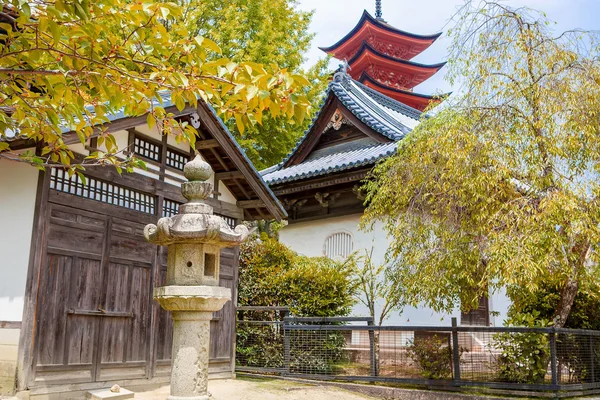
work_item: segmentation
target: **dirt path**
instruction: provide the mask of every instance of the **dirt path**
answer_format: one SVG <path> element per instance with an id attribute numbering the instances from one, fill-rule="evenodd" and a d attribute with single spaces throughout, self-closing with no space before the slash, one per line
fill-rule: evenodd
<path id="1" fill-rule="evenodd" d="M 263 379 L 259 380 L 243 379 L 238 379 L 234 380 L 214 380 L 209 382 L 209 391 L 212 395 L 214 400 L 339 400 L 374 400 L 374 398 L 338 389 L 326 387 L 309 385 L 288 381 Z M 136 393 L 135 399 L 146 400 L 165 400 L 169 393 L 169 388 L 165 387 L 151 392 L 144 392 Z"/>

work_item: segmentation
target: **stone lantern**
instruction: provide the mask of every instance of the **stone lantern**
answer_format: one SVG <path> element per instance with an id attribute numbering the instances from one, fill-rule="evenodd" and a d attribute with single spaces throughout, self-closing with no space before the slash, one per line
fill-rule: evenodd
<path id="1" fill-rule="evenodd" d="M 213 191 L 212 183 L 206 182 L 211 176 L 212 172 L 209 164 L 197 157 L 185 165 L 184 174 L 189 182 L 183 183 L 181 189 L 183 196 L 190 201 L 179 207 L 179 213 L 172 217 L 161 218 L 156 225 L 146 225 L 144 232 L 146 240 L 155 244 L 168 246 L 167 286 L 155 288 L 154 297 L 164 309 L 171 311 L 174 324 L 173 335 L 171 385 L 169 400 L 208 400 L 207 383 L 208 377 L 210 322 L 214 312 L 220 310 L 227 301 L 231 300 L 231 289 L 219 286 L 220 248 L 240 245 L 248 237 L 248 229 L 241 225 L 232 230 L 222 218 L 213 214 L 213 208 L 204 202 Z"/>

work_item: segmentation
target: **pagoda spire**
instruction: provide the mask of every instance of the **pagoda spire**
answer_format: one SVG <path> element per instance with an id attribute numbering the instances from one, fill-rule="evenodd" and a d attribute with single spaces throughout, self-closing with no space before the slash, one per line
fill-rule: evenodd
<path id="1" fill-rule="evenodd" d="M 382 14 L 382 0 L 376 0 L 376 7 L 375 16 L 377 20 L 379 20 L 383 21 Z"/>

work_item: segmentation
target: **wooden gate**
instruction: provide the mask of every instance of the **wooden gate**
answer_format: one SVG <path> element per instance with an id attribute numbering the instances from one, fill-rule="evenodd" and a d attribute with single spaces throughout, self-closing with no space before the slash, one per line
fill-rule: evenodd
<path id="1" fill-rule="evenodd" d="M 29 387 L 53 385 L 145 379 L 170 375 L 172 323 L 169 313 L 161 309 L 152 299 L 153 288 L 165 281 L 167 250 L 145 242 L 142 231 L 145 225 L 156 221 L 156 215 L 134 211 L 50 190 L 45 213 L 45 224 L 39 285 L 36 307 L 36 325 L 33 349 L 33 367 L 29 377 Z M 234 321 L 234 305 L 229 301 L 211 323 L 211 372 L 232 375 Z M 237 278 L 237 249 L 225 249 L 222 253 L 221 285 L 234 289 Z"/>

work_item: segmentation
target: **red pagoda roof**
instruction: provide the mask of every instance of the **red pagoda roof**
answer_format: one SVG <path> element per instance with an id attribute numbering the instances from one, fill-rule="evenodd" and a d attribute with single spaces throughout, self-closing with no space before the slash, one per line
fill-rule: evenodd
<path id="1" fill-rule="evenodd" d="M 320 49 L 340 60 L 349 59 L 354 56 L 364 43 L 368 43 L 383 53 L 398 58 L 409 60 L 419 54 L 430 46 L 442 33 L 430 35 L 418 35 L 403 31 L 395 28 L 381 20 L 375 19 L 365 10 L 360 20 L 353 30 L 333 46 Z"/>
<path id="2" fill-rule="evenodd" d="M 411 89 L 429 78 L 439 71 L 446 64 L 445 62 L 432 65 L 426 65 L 389 56 L 380 52 L 367 43 L 363 43 L 357 53 L 348 63 L 350 67 L 349 73 L 354 79 L 358 79 L 363 72 L 368 72 L 371 77 L 383 85 L 405 90 Z"/>
<path id="3" fill-rule="evenodd" d="M 440 103 L 444 97 L 448 96 L 450 94 L 446 94 L 439 96 L 434 96 L 417 93 L 410 91 L 396 88 L 382 84 L 372 77 L 367 72 L 363 72 L 357 80 L 366 86 L 378 92 L 404 104 L 420 111 L 424 111 L 428 107 L 431 102 Z"/>

